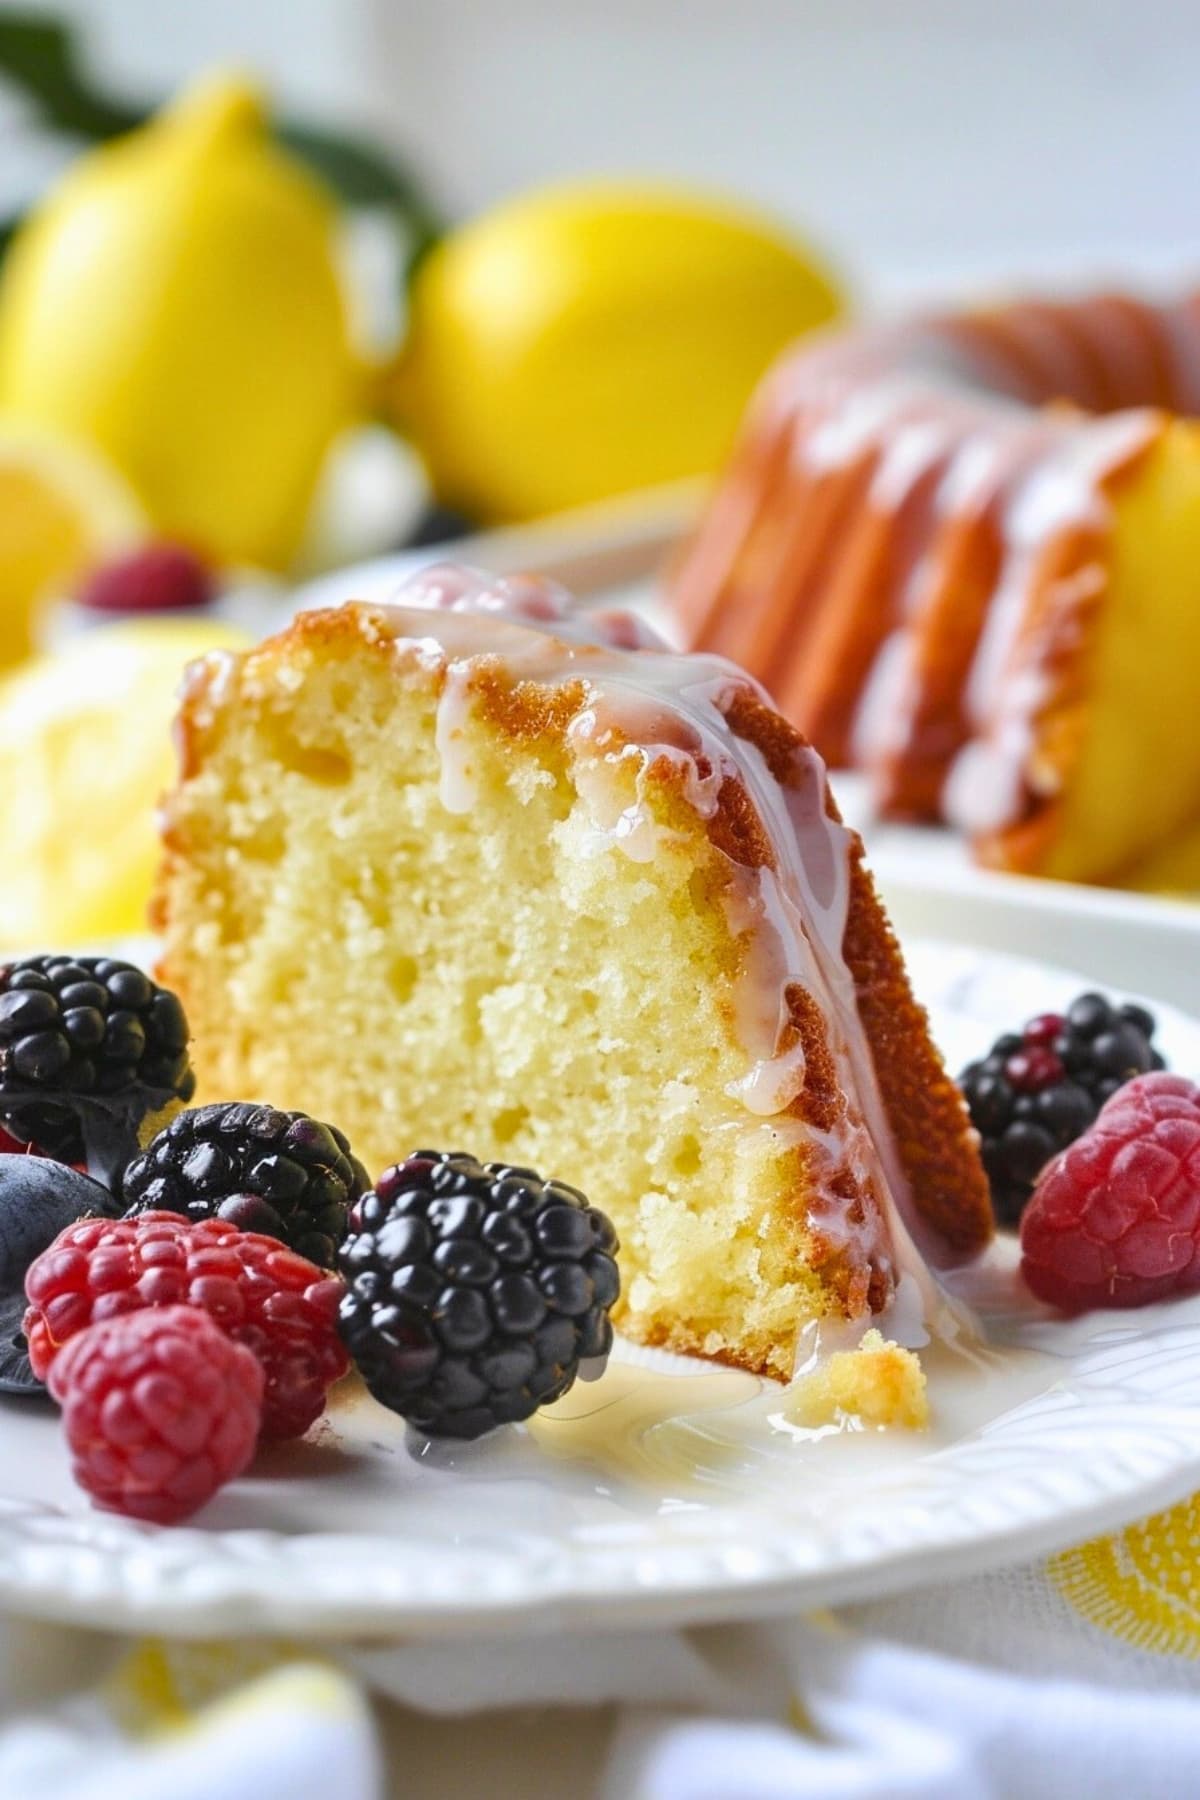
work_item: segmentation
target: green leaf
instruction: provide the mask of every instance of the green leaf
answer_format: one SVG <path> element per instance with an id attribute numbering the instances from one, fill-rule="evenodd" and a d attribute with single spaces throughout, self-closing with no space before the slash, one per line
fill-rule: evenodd
<path id="1" fill-rule="evenodd" d="M 66 22 L 42 15 L 0 12 L 0 78 L 15 87 L 31 104 L 39 121 L 50 129 L 95 143 L 144 124 L 150 113 L 107 96 L 82 69 L 75 36 Z M 275 137 L 320 176 L 347 207 L 374 207 L 391 211 L 405 242 L 409 274 L 440 233 L 440 221 L 417 180 L 391 156 L 361 138 L 295 121 L 286 121 L 276 126 Z M 2 257 L 19 220 L 0 221 L 0 253 Z"/>
<path id="2" fill-rule="evenodd" d="M 352 207 L 373 207 L 393 211 L 408 241 L 410 269 L 440 235 L 441 224 L 416 178 L 391 156 L 360 138 L 294 121 L 283 121 L 276 126 L 275 136 L 333 189 L 345 205 Z"/>
<path id="3" fill-rule="evenodd" d="M 0 76 L 17 88 L 34 107 L 41 121 L 55 130 L 97 142 L 133 128 L 146 118 L 146 111 L 109 98 L 93 85 L 80 67 L 76 41 L 67 23 L 40 15 L 5 12 L 0 15 Z"/>

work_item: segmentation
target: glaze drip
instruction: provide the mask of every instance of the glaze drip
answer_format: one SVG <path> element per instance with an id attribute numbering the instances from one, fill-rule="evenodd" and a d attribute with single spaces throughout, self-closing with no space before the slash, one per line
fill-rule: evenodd
<path id="1" fill-rule="evenodd" d="M 783 710 L 836 762 L 851 761 L 868 770 L 878 807 L 888 816 L 942 818 L 969 833 L 992 859 L 1020 861 L 1022 832 L 1056 797 L 1068 776 L 1044 741 L 1056 699 L 1081 666 L 1072 656 L 1108 580 L 1115 486 L 1162 438 L 1170 412 L 1194 415 L 1200 394 L 1200 304 L 1194 296 L 1159 307 L 1114 294 L 1065 303 L 1018 302 L 989 311 L 902 321 L 807 341 L 771 371 L 754 401 L 731 465 L 673 582 L 673 602 L 690 643 L 727 652 L 769 683 Z"/>
<path id="2" fill-rule="evenodd" d="M 590 817 L 596 854 L 614 848 L 638 862 L 653 859 L 665 828 L 642 798 L 648 770 L 665 759 L 680 775 L 686 800 L 702 820 L 716 815 L 724 782 L 734 780 L 747 791 L 772 847 L 774 865 L 749 868 L 731 862 L 730 927 L 748 947 L 735 1005 L 748 1067 L 727 1090 L 764 1128 L 805 1148 L 812 1172 L 811 1224 L 854 1267 L 875 1269 L 889 1291 L 920 1292 L 928 1319 L 943 1307 L 926 1262 L 939 1248 L 916 1212 L 858 1012 L 857 993 L 842 950 L 848 916 L 852 833 L 829 815 L 824 766 L 811 747 L 794 749 L 785 784 L 775 778 L 757 747 L 734 732 L 728 713 L 749 692 L 769 705 L 763 692 L 736 667 L 712 655 L 682 657 L 660 649 L 624 617 L 574 614 L 561 591 L 531 583 L 492 583 L 468 570 L 428 570 L 386 610 L 367 615 L 381 635 L 437 655 L 446 672 L 436 719 L 443 799 L 455 812 L 469 809 L 474 793 L 467 728 L 475 674 L 486 660 L 501 658 L 509 681 L 580 685 L 583 698 L 565 733 L 575 757 L 573 780 Z M 847 1113 L 834 1130 L 819 1133 L 786 1111 L 805 1087 L 805 1053 L 791 1024 L 790 987 L 811 995 L 823 1019 Z M 614 765 L 636 763 L 636 802 L 612 780 Z M 842 1198 L 848 1175 L 857 1200 Z"/>

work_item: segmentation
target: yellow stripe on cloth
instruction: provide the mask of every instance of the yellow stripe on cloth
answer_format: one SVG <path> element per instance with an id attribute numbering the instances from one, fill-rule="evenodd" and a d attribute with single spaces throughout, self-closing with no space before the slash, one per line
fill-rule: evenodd
<path id="1" fill-rule="evenodd" d="M 1200 1657 L 1200 1494 L 1166 1511 L 1150 1517 L 1112 1537 L 1100 1539 L 1051 1559 L 1047 1568 L 1055 1585 L 1084 1618 L 1141 1650 L 1192 1659 Z"/>
<path id="2" fill-rule="evenodd" d="M 121 1727 L 135 1736 L 150 1736 L 191 1727 L 198 1713 L 225 1701 L 236 1702 L 244 1692 L 254 1693 L 265 1676 L 301 1666 L 306 1675 L 313 1671 L 315 1660 L 311 1651 L 286 1641 L 256 1640 L 171 1641 L 149 1639 L 141 1640 L 117 1666 L 105 1686 L 105 1700 Z"/>

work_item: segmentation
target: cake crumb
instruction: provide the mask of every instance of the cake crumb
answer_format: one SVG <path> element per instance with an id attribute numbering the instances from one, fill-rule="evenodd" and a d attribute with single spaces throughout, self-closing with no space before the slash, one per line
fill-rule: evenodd
<path id="1" fill-rule="evenodd" d="M 856 1350 L 836 1352 L 789 1386 L 786 1411 L 789 1422 L 806 1427 L 818 1427 L 853 1420 L 868 1428 L 895 1426 L 918 1430 L 928 1426 L 930 1414 L 925 1374 L 915 1353 L 883 1337 L 879 1329 L 868 1330 Z"/>

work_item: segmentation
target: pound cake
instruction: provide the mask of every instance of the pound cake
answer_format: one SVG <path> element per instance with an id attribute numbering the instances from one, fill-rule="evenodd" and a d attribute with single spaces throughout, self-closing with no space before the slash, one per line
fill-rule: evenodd
<path id="1" fill-rule="evenodd" d="M 966 831 L 984 864 L 1047 876 L 1117 882 L 1200 817 L 1200 736 L 1193 719 L 1200 674 L 1200 427 L 1176 415 L 1200 414 L 1200 296 L 1170 307 L 1099 295 L 1073 303 L 1021 302 L 993 310 L 850 331 L 797 348 L 769 374 L 753 403 L 729 469 L 675 575 L 672 597 L 689 644 L 730 655 L 756 675 L 829 761 L 868 769 L 881 812 L 896 818 L 941 819 Z"/>
<path id="2" fill-rule="evenodd" d="M 854 835 L 840 823 L 819 757 L 742 672 L 719 657 L 674 655 L 627 617 L 580 621 L 555 589 L 430 570 L 392 606 L 352 604 L 299 616 L 285 633 L 244 654 L 212 656 L 192 668 L 180 716 L 181 777 L 167 802 L 156 922 L 165 941 L 163 974 L 188 1009 L 201 1099 L 257 1097 L 338 1120 L 375 1171 L 420 1143 L 450 1145 L 577 1182 L 613 1219 L 621 1236 L 622 1329 L 633 1338 L 788 1378 L 804 1330 L 814 1319 L 918 1321 L 940 1302 L 929 1268 L 968 1257 L 987 1241 L 991 1217 L 975 1133 L 931 1040 Z"/>

